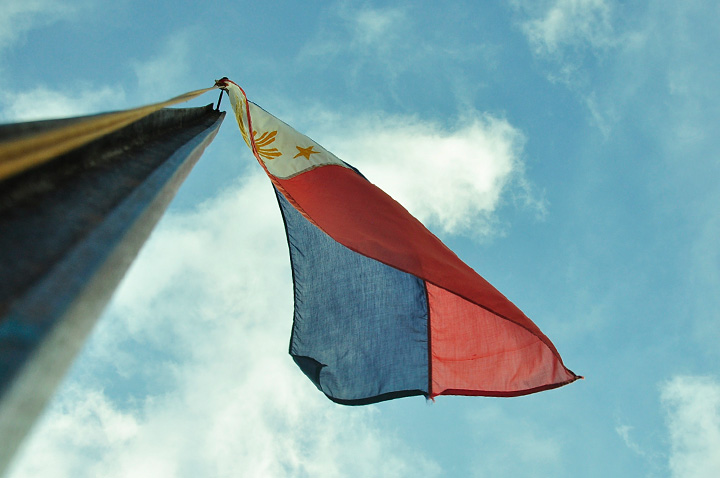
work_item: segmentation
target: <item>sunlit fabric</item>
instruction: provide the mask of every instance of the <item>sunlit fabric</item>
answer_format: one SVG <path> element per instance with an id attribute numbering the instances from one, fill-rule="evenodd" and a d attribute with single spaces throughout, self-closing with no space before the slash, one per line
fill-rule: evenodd
<path id="1" fill-rule="evenodd" d="M 460 395 L 517 396 L 562 386 L 580 378 L 565 367 L 552 342 L 513 304 L 461 260 L 399 204 L 332 153 L 247 100 L 241 88 L 225 78 L 218 83 L 229 95 L 243 136 L 274 185 L 285 222 L 291 258 L 295 292 L 295 310 L 290 352 L 304 373 L 331 399 L 344 404 L 362 404 L 411 395 Z"/>

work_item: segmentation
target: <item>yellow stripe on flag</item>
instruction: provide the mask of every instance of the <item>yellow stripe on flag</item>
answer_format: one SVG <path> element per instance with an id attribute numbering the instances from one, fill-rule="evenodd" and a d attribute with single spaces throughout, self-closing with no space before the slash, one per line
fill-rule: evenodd
<path id="1" fill-rule="evenodd" d="M 63 127 L 17 139 L 0 143 L 0 181 L 48 161 L 57 156 L 65 153 L 105 135 L 120 129 L 163 108 L 189 100 L 218 87 L 213 87 L 192 91 L 162 102 L 143 106 L 131 109 L 94 116 Z"/>

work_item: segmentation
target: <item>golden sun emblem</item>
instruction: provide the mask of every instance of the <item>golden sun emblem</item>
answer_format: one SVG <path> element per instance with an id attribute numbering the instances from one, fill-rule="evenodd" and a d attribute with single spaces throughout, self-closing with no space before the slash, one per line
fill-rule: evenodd
<path id="1" fill-rule="evenodd" d="M 274 142 L 278 131 L 267 132 L 263 133 L 258 139 L 256 130 L 253 133 L 258 154 L 262 157 L 269 160 L 273 159 L 282 155 L 282 153 L 276 148 L 270 148 L 266 147 Z"/>
<path id="2" fill-rule="evenodd" d="M 253 137 L 258 155 L 264 159 L 271 160 L 282 155 L 282 153 L 276 148 L 272 148 L 266 147 L 273 143 L 276 139 L 277 131 L 265 132 L 261 134 L 259 138 L 257 137 L 258 131 L 253 131 Z M 235 99 L 233 102 L 236 107 L 233 108 L 236 112 L 237 121 L 243 138 L 247 145 L 252 149 L 245 125 L 245 122 L 241 113 L 244 109 L 245 104 L 243 100 Z"/>
<path id="3" fill-rule="evenodd" d="M 317 151 L 313 151 L 314 145 L 305 148 L 298 146 L 295 147 L 298 149 L 299 153 L 294 156 L 294 158 L 297 158 L 301 156 L 305 157 L 308 161 L 310 158 L 311 154 L 318 154 L 321 152 Z"/>

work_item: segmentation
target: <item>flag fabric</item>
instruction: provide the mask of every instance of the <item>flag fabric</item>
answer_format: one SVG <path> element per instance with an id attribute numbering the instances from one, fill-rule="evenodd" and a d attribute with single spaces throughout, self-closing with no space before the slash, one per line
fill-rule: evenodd
<path id="1" fill-rule="evenodd" d="M 430 398 L 440 395 L 518 396 L 562 386 L 581 378 L 565 367 L 552 342 L 511 302 L 460 259 L 397 202 L 365 178 L 359 171 L 250 101 L 238 85 L 224 77 L 217 84 L 228 93 L 241 133 L 273 184 L 285 224 L 290 253 L 294 285 L 294 317 L 289 351 L 296 363 L 321 391 L 338 403 L 356 405 L 420 394 Z"/>

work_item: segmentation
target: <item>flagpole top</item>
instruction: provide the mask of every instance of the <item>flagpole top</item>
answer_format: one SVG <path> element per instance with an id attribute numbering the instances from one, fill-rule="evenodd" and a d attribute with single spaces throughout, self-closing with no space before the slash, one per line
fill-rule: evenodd
<path id="1" fill-rule="evenodd" d="M 224 77 L 220 79 L 215 81 L 215 86 L 221 89 L 227 89 L 230 83 L 233 83 L 228 77 Z"/>

